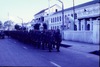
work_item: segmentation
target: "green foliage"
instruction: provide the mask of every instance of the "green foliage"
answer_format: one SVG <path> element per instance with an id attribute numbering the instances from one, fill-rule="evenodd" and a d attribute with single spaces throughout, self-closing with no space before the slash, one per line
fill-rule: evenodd
<path id="1" fill-rule="evenodd" d="M 5 27 L 10 27 L 11 26 L 13 22 L 11 21 L 5 21 L 4 24 Z"/>
<path id="2" fill-rule="evenodd" d="M 15 28 L 16 30 L 20 30 L 21 26 L 17 24 L 16 23 Z"/>

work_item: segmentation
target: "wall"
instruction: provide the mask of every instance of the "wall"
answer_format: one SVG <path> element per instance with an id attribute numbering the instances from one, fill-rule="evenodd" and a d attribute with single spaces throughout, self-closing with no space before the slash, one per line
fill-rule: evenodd
<path id="1" fill-rule="evenodd" d="M 99 20 L 92 21 L 94 22 L 93 25 L 93 43 L 98 44 L 100 44 L 100 17 Z"/>
<path id="2" fill-rule="evenodd" d="M 93 43 L 93 38 L 92 40 L 93 36 L 93 32 L 91 31 L 64 31 L 64 39 L 67 40 L 77 41 L 82 42 Z"/>

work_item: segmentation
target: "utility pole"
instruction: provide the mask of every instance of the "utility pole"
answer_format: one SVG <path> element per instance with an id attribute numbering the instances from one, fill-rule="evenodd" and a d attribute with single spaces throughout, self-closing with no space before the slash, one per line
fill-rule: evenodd
<path id="1" fill-rule="evenodd" d="M 61 0 L 57 0 L 62 4 L 62 30 L 64 30 L 64 5 L 62 1 Z"/>
<path id="2" fill-rule="evenodd" d="M 74 19 L 73 26 L 73 30 L 74 30 L 75 18 L 75 6 L 74 8 L 75 5 L 74 0 L 73 1 L 73 15 Z"/>
<path id="3" fill-rule="evenodd" d="M 64 5 L 62 1 L 61 0 L 57 0 L 62 4 L 62 22 L 61 29 L 62 27 L 61 33 L 62 35 L 62 39 L 64 39 Z"/>
<path id="4" fill-rule="evenodd" d="M 50 20 L 50 0 L 48 0 L 48 6 L 49 10 L 48 19 L 47 23 L 48 27 L 49 30 L 49 26 L 50 22 L 49 24 Z"/>

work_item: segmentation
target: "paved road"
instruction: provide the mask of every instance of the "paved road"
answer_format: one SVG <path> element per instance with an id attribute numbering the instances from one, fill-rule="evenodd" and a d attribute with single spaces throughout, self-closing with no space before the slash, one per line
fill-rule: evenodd
<path id="1" fill-rule="evenodd" d="M 78 52 L 76 49 L 76 51 L 72 49 L 68 48 L 61 47 L 60 52 L 56 52 L 55 48 L 52 52 L 48 52 L 48 50 L 46 50 L 38 49 L 32 46 L 33 45 L 25 44 L 21 43 L 13 39 L 5 38 L 7 39 L 0 39 L 0 66 L 39 66 L 54 67 L 52 66 L 61 67 L 99 67 L 99 56 L 90 54 L 85 52 Z"/>

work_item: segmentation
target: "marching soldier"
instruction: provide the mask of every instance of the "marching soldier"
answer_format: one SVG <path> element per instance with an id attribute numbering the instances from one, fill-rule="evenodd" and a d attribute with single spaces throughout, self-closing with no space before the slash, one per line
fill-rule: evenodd
<path id="1" fill-rule="evenodd" d="M 55 33 L 55 38 L 56 48 L 59 53 L 60 49 L 59 51 L 60 47 L 60 46 L 62 39 L 60 32 L 60 30 L 58 28 L 57 31 Z"/>
<path id="2" fill-rule="evenodd" d="M 52 49 L 52 37 L 50 29 L 47 34 L 47 38 L 49 39 L 47 39 L 49 51 L 50 53 Z"/>

